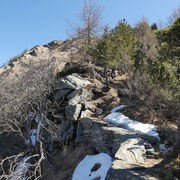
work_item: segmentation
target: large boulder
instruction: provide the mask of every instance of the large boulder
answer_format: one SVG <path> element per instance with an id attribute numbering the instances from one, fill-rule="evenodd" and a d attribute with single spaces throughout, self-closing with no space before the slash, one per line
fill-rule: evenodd
<path id="1" fill-rule="evenodd" d="M 87 103 L 85 102 L 89 100 L 92 98 L 93 94 L 90 92 L 84 89 L 80 88 L 81 89 L 78 89 L 74 91 L 66 97 L 70 100 L 69 101 L 68 104 L 70 105 L 74 105 L 79 103 L 83 104 Z"/>
<path id="2" fill-rule="evenodd" d="M 84 80 L 79 76 L 77 74 L 74 74 L 67 76 L 66 79 L 67 80 L 71 82 L 71 83 L 77 87 L 77 89 L 82 88 L 88 87 L 87 86 L 91 83 L 87 80 Z"/>
<path id="3" fill-rule="evenodd" d="M 128 139 L 124 142 L 122 142 L 120 147 L 116 153 L 115 156 L 116 159 L 119 159 L 124 161 L 129 164 L 142 163 L 144 163 L 144 161 L 146 153 L 144 144 L 144 140 L 143 140 L 140 138 L 135 137 L 133 138 Z"/>
<path id="4" fill-rule="evenodd" d="M 98 153 L 104 152 L 110 155 L 114 160 L 111 168 L 110 169 L 106 178 L 107 180 L 112 179 L 110 180 L 125 179 L 139 179 L 142 175 L 142 179 L 153 180 L 157 177 L 148 176 L 144 170 L 145 169 L 142 165 L 146 157 L 146 147 L 148 139 L 143 139 L 142 136 L 135 133 L 119 127 L 114 127 L 109 124 L 108 123 L 89 118 L 81 118 L 78 122 L 77 135 L 76 142 L 85 142 L 89 144 L 95 148 Z M 151 142 L 151 136 L 150 139 Z"/>
<path id="5" fill-rule="evenodd" d="M 55 85 L 55 89 L 76 89 L 76 86 L 74 85 L 69 81 L 65 79 L 59 79 L 56 83 Z"/>
<path id="6" fill-rule="evenodd" d="M 55 85 L 55 89 L 75 89 L 84 88 L 90 84 L 91 83 L 87 80 L 82 79 L 81 77 L 76 74 L 71 74 L 73 75 L 69 75 L 64 78 L 59 79 L 56 83 Z"/>

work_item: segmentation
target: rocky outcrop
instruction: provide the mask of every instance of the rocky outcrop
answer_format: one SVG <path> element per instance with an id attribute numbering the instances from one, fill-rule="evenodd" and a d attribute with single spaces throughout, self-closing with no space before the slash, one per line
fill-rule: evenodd
<path id="1" fill-rule="evenodd" d="M 152 137 L 148 137 L 143 138 L 142 136 L 119 127 L 114 127 L 105 122 L 100 121 L 89 118 L 81 118 L 78 122 L 77 141 L 84 141 L 94 147 L 97 151 L 99 153 L 103 152 L 108 154 L 114 159 L 113 164 L 107 175 L 107 180 L 128 179 L 138 179 L 140 176 L 137 170 L 133 171 L 132 168 L 138 168 L 143 169 L 142 165 L 146 159 L 149 149 L 147 151 L 147 147 L 152 141 Z M 142 178 L 143 179 L 153 179 L 151 175 L 150 177 Z M 148 147 L 153 151 L 152 150 L 152 146 Z M 135 176 L 134 172 L 138 173 Z"/>
<path id="2" fill-rule="evenodd" d="M 55 40 L 43 46 L 45 47 L 54 48 L 52 47 L 57 47 L 62 45 L 63 41 L 59 40 Z"/>
<path id="3" fill-rule="evenodd" d="M 91 107 L 88 103 L 92 98 L 93 95 L 86 87 L 91 83 L 76 74 L 72 74 L 65 77 L 58 79 L 54 87 L 55 92 L 54 99 L 56 103 L 60 106 L 62 110 L 59 114 L 54 112 L 55 117 L 60 119 L 60 123 L 59 128 L 57 132 L 57 138 L 51 140 L 53 144 L 53 142 L 65 140 L 73 140 L 78 144 L 85 143 L 92 147 L 96 149 L 97 153 L 106 153 L 110 155 L 114 160 L 112 166 L 109 171 L 106 178 L 107 180 L 126 179 L 138 179 L 141 175 L 142 169 L 140 172 L 135 168 L 145 169 L 142 165 L 147 157 L 153 156 L 154 151 L 150 143 L 158 143 L 156 138 L 138 134 L 134 132 L 131 132 L 122 128 L 111 125 L 108 122 L 102 121 L 88 117 L 91 112 Z M 142 179 L 154 179 L 156 178 L 148 175 Z"/>
<path id="4" fill-rule="evenodd" d="M 77 120 L 81 117 L 81 113 L 84 117 L 85 115 L 85 111 L 86 113 L 88 109 L 87 102 L 87 101 L 91 100 L 92 96 L 92 93 L 86 90 L 86 88 L 90 83 L 89 81 L 84 79 L 76 74 L 72 74 L 65 77 L 61 78 L 58 79 L 54 86 L 53 92 L 54 91 L 55 91 L 54 98 L 54 102 L 55 110 L 54 110 L 49 114 L 53 114 L 53 119 L 56 119 L 56 124 L 58 123 L 59 128 L 56 132 L 56 136 L 51 139 L 51 143 L 53 144 L 55 142 L 65 140 L 71 140 L 76 139 Z"/>

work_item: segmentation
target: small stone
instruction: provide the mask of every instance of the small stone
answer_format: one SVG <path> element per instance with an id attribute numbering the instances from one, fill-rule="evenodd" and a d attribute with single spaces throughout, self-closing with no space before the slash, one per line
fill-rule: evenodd
<path id="1" fill-rule="evenodd" d="M 152 149 L 152 145 L 148 143 L 149 144 L 145 144 L 145 149 Z"/>
<path id="2" fill-rule="evenodd" d="M 146 158 L 150 159 L 154 159 L 154 155 L 146 155 Z"/>
<path id="3" fill-rule="evenodd" d="M 154 149 L 149 149 L 147 150 L 146 151 L 146 155 L 154 155 Z"/>

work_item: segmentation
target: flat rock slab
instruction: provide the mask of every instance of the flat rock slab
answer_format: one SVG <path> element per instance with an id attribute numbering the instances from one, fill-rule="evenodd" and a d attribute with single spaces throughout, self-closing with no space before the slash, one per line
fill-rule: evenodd
<path id="1" fill-rule="evenodd" d="M 58 82 L 56 82 L 55 87 L 55 89 L 75 89 L 84 88 L 90 84 L 90 82 L 89 81 L 82 78 L 76 74 L 71 74 L 73 75 L 69 75 L 66 77 L 58 80 Z"/>
<path id="2" fill-rule="evenodd" d="M 144 140 L 141 135 L 136 134 L 138 133 L 128 131 L 128 130 L 119 127 L 109 126 L 108 124 L 101 121 L 94 120 L 90 118 L 81 118 L 80 120 L 82 127 L 82 132 L 83 136 L 87 141 L 90 144 L 96 148 L 97 152 L 104 152 L 110 155 L 114 158 L 113 164 L 108 173 L 106 180 L 134 180 L 132 179 L 139 180 L 157 180 L 152 171 L 147 171 L 142 165 L 144 162 L 146 154 L 145 144 L 147 143 L 148 137 Z M 137 167 L 139 169 L 133 169 Z M 150 141 L 151 139 L 153 137 L 150 137 Z"/>
<path id="3" fill-rule="evenodd" d="M 127 139 L 125 142 L 121 143 L 120 147 L 116 153 L 115 156 L 115 158 L 122 160 L 129 164 L 133 163 L 135 164 L 139 164 L 144 163 L 145 153 L 146 153 L 144 145 L 144 140 L 143 140 L 140 138 L 129 138 L 131 139 Z"/>
<path id="4" fill-rule="evenodd" d="M 112 165 L 112 166 L 108 172 L 108 173 L 105 180 L 158 180 L 158 179 L 154 174 L 153 170 L 143 169 L 143 167 L 138 167 L 138 166 L 133 164 L 129 164 L 124 161 L 120 160 L 115 160 Z M 142 168 L 142 170 L 138 170 L 132 169 L 133 167 L 136 168 Z"/>
<path id="5" fill-rule="evenodd" d="M 68 76 L 67 75 L 66 80 L 67 80 L 72 83 L 72 84 L 78 88 L 84 88 L 90 84 L 90 82 L 81 78 L 81 77 L 76 74 L 73 74 Z"/>

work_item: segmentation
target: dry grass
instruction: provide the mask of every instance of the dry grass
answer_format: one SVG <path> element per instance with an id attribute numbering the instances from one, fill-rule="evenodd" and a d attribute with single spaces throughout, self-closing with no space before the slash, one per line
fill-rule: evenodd
<path id="1" fill-rule="evenodd" d="M 43 166 L 44 174 L 43 172 L 44 176 L 43 179 L 46 180 L 46 179 L 57 180 L 70 180 L 74 171 L 74 170 L 82 159 L 87 155 L 92 155 L 96 153 L 94 149 L 86 144 L 82 144 L 76 145 L 70 144 L 72 145 L 67 145 L 66 150 L 67 151 L 61 150 L 57 150 L 52 154 L 51 155 L 53 156 L 48 158 L 49 163 L 45 162 Z"/>

